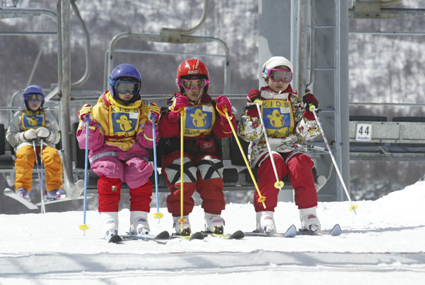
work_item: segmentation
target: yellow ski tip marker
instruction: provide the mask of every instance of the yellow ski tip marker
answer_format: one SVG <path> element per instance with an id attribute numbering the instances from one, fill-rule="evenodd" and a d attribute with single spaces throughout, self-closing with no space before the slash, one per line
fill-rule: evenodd
<path id="1" fill-rule="evenodd" d="M 82 224 L 84 225 L 80 225 L 79 229 L 83 231 L 84 231 L 84 235 L 85 233 L 85 231 L 89 229 L 88 225 L 86 224 Z"/>
<path id="2" fill-rule="evenodd" d="M 278 189 L 280 189 L 284 187 L 284 182 L 282 181 L 277 181 L 274 183 L 274 187 Z"/>
<path id="3" fill-rule="evenodd" d="M 155 219 L 159 219 L 163 218 L 163 214 L 158 212 L 159 213 L 154 213 L 154 217 Z"/>
<path id="4" fill-rule="evenodd" d="M 265 196 L 262 196 L 258 198 L 258 202 L 263 204 L 263 207 L 266 208 L 265 202 L 266 198 Z"/>

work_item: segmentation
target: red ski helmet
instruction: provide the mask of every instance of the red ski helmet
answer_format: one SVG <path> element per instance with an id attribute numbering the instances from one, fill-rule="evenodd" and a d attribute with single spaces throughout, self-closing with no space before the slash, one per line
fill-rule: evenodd
<path id="1" fill-rule="evenodd" d="M 209 80 L 209 75 L 208 70 L 206 66 L 201 60 L 195 59 L 189 59 L 184 61 L 178 66 L 177 72 L 176 83 L 182 94 L 184 93 L 184 92 L 183 88 L 179 86 L 179 80 L 183 79 L 187 76 L 198 75 L 202 75 L 198 78 L 202 79 L 206 79 Z M 206 94 L 208 90 L 209 86 L 209 84 L 207 84 L 204 89 L 204 94 Z"/>

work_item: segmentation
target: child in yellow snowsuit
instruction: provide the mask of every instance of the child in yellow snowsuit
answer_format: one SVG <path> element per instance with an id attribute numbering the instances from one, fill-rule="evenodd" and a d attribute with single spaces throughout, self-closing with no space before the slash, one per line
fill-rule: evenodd
<path id="1" fill-rule="evenodd" d="M 59 125 L 51 113 L 47 110 L 43 110 L 44 100 L 45 96 L 43 90 L 38 85 L 31 85 L 25 90 L 23 94 L 26 110 L 21 110 L 16 113 L 7 131 L 6 138 L 15 150 L 16 154 L 15 169 L 16 169 L 15 182 L 16 193 L 28 201 L 31 201 L 29 193 L 32 187 L 32 171 L 35 163 L 36 155 L 34 152 L 33 141 L 35 141 L 37 154 L 40 155 L 40 149 L 41 141 L 43 141 L 42 161 L 45 168 L 47 193 L 45 197 L 48 200 L 55 200 L 66 195 L 61 189 L 63 185 L 62 177 L 63 171 L 63 167 L 61 159 L 55 146 L 60 141 Z"/>

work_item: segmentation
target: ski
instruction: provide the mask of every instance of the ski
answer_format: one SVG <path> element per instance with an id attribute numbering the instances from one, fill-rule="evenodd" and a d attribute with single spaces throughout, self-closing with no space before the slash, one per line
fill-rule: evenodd
<path id="1" fill-rule="evenodd" d="M 109 240 L 108 243 L 120 243 L 124 240 L 118 235 L 112 235 Z"/>
<path id="2" fill-rule="evenodd" d="M 71 201 L 75 200 L 79 200 L 84 199 L 84 196 L 80 196 L 76 198 L 71 198 L 67 197 L 61 198 L 54 200 L 46 200 L 44 201 L 44 205 L 46 205 L 61 202 Z M 87 199 L 90 199 L 94 197 L 94 194 L 89 194 L 88 196 L 87 194 Z M 41 202 L 34 204 L 39 207 L 40 207 L 42 203 Z"/>
<path id="3" fill-rule="evenodd" d="M 7 187 L 4 191 L 4 195 L 5 195 L 13 199 L 14 199 L 24 205 L 29 209 L 33 210 L 37 210 L 42 204 L 41 202 L 35 203 L 35 204 L 26 200 L 22 197 L 18 195 L 12 190 L 8 188 Z M 84 195 L 76 198 L 69 198 L 67 197 L 49 201 L 44 201 L 44 205 L 46 205 L 61 202 L 77 200 L 84 199 Z M 87 200 L 93 197 L 95 195 L 91 194 L 87 196 Z"/>
<path id="4" fill-rule="evenodd" d="M 297 235 L 302 235 L 319 236 L 324 235 L 335 236 L 339 236 L 342 232 L 341 228 L 339 224 L 335 224 L 331 230 L 327 231 L 316 232 L 312 232 L 307 230 L 301 230 L 297 231 Z"/>
<path id="5" fill-rule="evenodd" d="M 121 239 L 125 241 L 130 240 L 135 240 L 152 241 L 150 240 L 163 244 L 165 244 L 164 240 L 166 240 L 170 239 L 170 235 L 169 235 L 168 231 L 163 231 L 156 235 L 145 234 L 141 234 L 137 235 L 128 233 L 124 235 L 120 235 Z"/>
<path id="6" fill-rule="evenodd" d="M 5 195 L 19 202 L 27 207 L 28 209 L 33 210 L 37 210 L 38 208 L 37 206 L 18 195 L 12 190 L 8 188 L 7 187 L 4 191 L 4 195 Z"/>
<path id="7" fill-rule="evenodd" d="M 231 234 L 218 234 L 210 232 L 201 232 L 203 233 L 205 237 L 210 236 L 222 238 L 227 239 L 237 239 L 235 240 L 243 239 L 245 235 L 241 230 L 238 230 Z"/>
<path id="8" fill-rule="evenodd" d="M 204 238 L 204 234 L 201 232 L 196 232 L 190 235 L 184 235 L 174 234 L 170 237 L 173 238 L 180 238 L 182 239 L 191 241 L 192 240 L 203 240 Z"/>
<path id="9" fill-rule="evenodd" d="M 294 237 L 297 235 L 297 231 L 295 225 L 291 225 L 284 233 L 260 233 L 255 231 L 253 232 L 244 232 L 245 236 L 249 236 L 266 237 L 272 237 L 289 238 Z"/>

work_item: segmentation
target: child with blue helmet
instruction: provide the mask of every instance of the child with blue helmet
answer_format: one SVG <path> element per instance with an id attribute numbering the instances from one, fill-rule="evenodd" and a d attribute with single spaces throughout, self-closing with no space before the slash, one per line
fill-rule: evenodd
<path id="1" fill-rule="evenodd" d="M 99 176 L 98 185 L 99 203 L 98 210 L 102 216 L 104 238 L 109 239 L 114 235 L 118 235 L 118 214 L 121 188 L 124 181 L 129 187 L 130 201 L 130 232 L 134 234 L 148 234 L 150 230 L 147 218 L 149 212 L 152 192 L 152 183 L 149 179 L 153 172 L 153 166 L 148 162 L 149 155 L 147 149 L 153 148 L 153 125 L 158 123 L 160 112 L 159 107 L 155 104 L 149 104 L 140 98 L 140 92 L 142 79 L 138 70 L 132 64 L 119 64 L 111 73 L 109 80 L 110 90 L 103 93 L 99 98 L 97 104 L 92 107 L 86 103 L 78 113 L 81 119 L 77 134 L 77 139 L 81 149 L 85 149 L 87 130 L 85 121 L 90 120 L 88 129 L 91 170 Z M 156 143 L 159 141 L 159 130 L 155 128 Z"/>
<path id="2" fill-rule="evenodd" d="M 45 168 L 47 193 L 45 197 L 48 200 L 55 200 L 67 196 L 61 189 L 63 185 L 62 175 L 63 173 L 63 167 L 61 159 L 55 146 L 60 141 L 59 126 L 56 120 L 49 111 L 43 109 L 45 95 L 42 89 L 36 85 L 31 85 L 24 91 L 23 96 L 26 109 L 17 112 L 11 122 L 7 131 L 6 137 L 10 144 L 14 148 L 16 155 L 15 167 L 16 171 L 15 178 L 15 188 L 16 193 L 31 202 L 30 193 L 32 186 L 32 171 L 35 163 L 36 155 L 34 152 L 33 141 L 35 141 L 37 154 L 40 155 L 40 150 L 41 140 L 43 144 L 42 160 Z"/>

